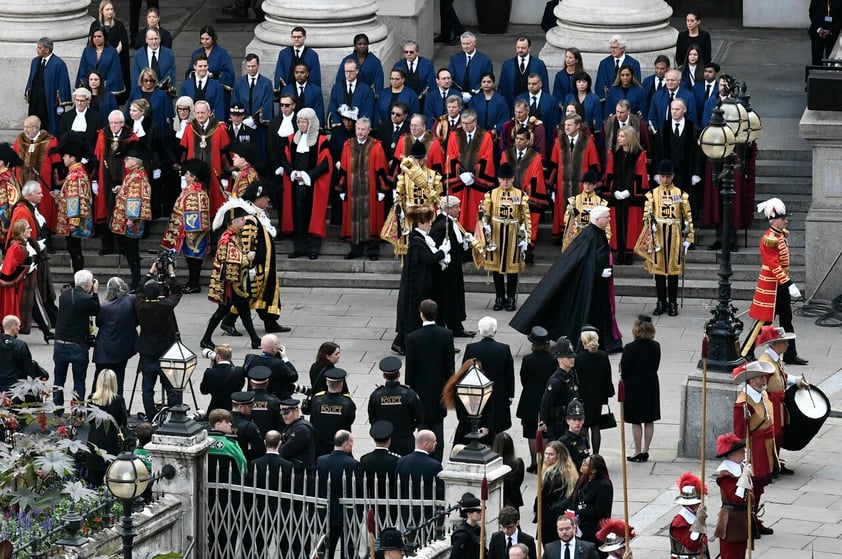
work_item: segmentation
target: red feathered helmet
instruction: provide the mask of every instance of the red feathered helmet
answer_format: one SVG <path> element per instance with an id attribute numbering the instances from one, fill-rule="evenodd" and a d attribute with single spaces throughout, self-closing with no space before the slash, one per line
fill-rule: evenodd
<path id="1" fill-rule="evenodd" d="M 703 489 L 706 495 L 708 492 L 707 487 L 703 485 L 701 479 L 690 471 L 682 473 L 676 484 L 679 489 L 679 495 L 676 499 L 676 503 L 682 505 L 693 505 L 701 503 L 700 495 Z"/>
<path id="2" fill-rule="evenodd" d="M 617 519 L 606 519 L 600 522 L 600 528 L 595 537 L 604 544 L 598 548 L 603 552 L 609 552 L 616 551 L 625 547 L 626 543 L 625 538 L 626 524 L 623 520 Z M 629 539 L 633 539 L 636 535 L 633 527 L 628 525 Z"/>
<path id="3" fill-rule="evenodd" d="M 725 433 L 727 434 L 720 435 L 717 440 L 716 453 L 717 451 L 716 458 L 723 458 L 736 451 L 745 448 L 745 441 L 736 436 L 734 433 Z"/>

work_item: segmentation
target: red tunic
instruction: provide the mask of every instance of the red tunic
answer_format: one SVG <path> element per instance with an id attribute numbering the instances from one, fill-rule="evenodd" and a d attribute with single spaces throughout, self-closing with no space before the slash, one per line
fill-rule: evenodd
<path id="1" fill-rule="evenodd" d="M 145 221 L 151 220 L 151 187 L 144 169 L 142 166 L 125 174 L 122 187 L 115 197 L 114 207 L 110 221 L 110 227 L 113 233 L 134 238 L 140 237 L 143 232 L 142 226 Z"/>
<path id="2" fill-rule="evenodd" d="M 673 549 L 670 556 L 676 557 L 675 549 L 677 542 L 686 551 L 691 553 L 681 553 L 677 555 L 685 555 L 700 554 L 707 545 L 707 535 L 698 535 L 694 541 L 691 536 L 691 524 L 680 514 L 674 517 L 670 525 L 669 532 Z"/>
<path id="3" fill-rule="evenodd" d="M 23 242 L 12 242 L 7 249 L 0 270 L 0 310 L 2 316 L 13 315 L 20 318 L 20 304 L 24 286 L 24 281 L 30 260 Z"/>
<path id="4" fill-rule="evenodd" d="M 308 187 L 313 189 L 313 198 L 308 233 L 317 237 L 326 237 L 326 212 L 333 164 L 329 147 L 329 142 L 324 135 L 319 134 L 316 145 L 310 148 L 311 153 L 316 149 L 314 168 L 325 162 L 328 170 L 312 180 L 312 184 Z M 284 185 L 283 194 L 283 217 L 281 221 L 281 229 L 283 233 L 292 233 L 294 228 L 293 213 L 293 187 L 288 173 L 284 173 L 283 181 Z M 288 136 L 286 151 L 287 161 L 293 161 L 295 156 L 295 150 L 297 146 L 294 142 L 295 134 Z"/>
<path id="5" fill-rule="evenodd" d="M 517 158 L 517 150 L 513 147 L 501 155 L 501 163 L 508 162 L 512 165 L 514 172 L 514 186 L 529 195 L 530 217 L 532 226 L 530 239 L 532 246 L 537 239 L 539 222 L 543 211 L 549 204 L 550 199 L 547 193 L 543 167 L 543 159 L 541 154 L 532 149 L 527 149 L 519 162 Z"/>
<path id="6" fill-rule="evenodd" d="M 608 205 L 615 209 L 611 214 L 611 228 L 615 233 L 611 239 L 611 250 L 617 250 L 618 237 L 622 236 L 617 228 L 616 212 L 627 210 L 625 239 L 626 251 L 632 251 L 641 232 L 643 219 L 643 206 L 645 202 L 645 195 L 649 190 L 646 163 L 647 155 L 645 151 L 641 151 L 635 162 L 635 169 L 622 170 L 615 167 L 615 160 L 614 151 L 608 150 L 605 177 L 605 184 L 602 190 L 602 194 L 608 201 Z M 614 192 L 628 190 L 631 196 L 625 200 L 619 201 L 614 197 Z M 633 176 L 633 182 L 629 184 L 621 184 L 623 175 Z"/>
<path id="7" fill-rule="evenodd" d="M 53 166 L 61 162 L 61 157 L 56 153 L 51 155 L 50 150 L 57 146 L 57 139 L 42 129 L 34 141 L 25 134 L 20 134 L 15 141 L 14 148 L 23 161 L 23 165 L 16 168 L 17 177 L 21 184 L 34 179 L 41 184 L 43 197 L 38 206 L 38 210 L 45 219 L 47 229 L 54 233 L 56 225 L 57 209 L 55 201 L 51 195 L 53 188 Z"/>
<path id="8" fill-rule="evenodd" d="M 114 162 L 118 161 L 121 167 L 119 177 L 125 177 L 124 159 L 121 155 L 116 158 L 114 152 L 121 152 L 129 142 L 139 140 L 133 131 L 127 135 L 128 130 L 121 132 L 121 136 L 115 145 L 111 138 L 106 138 L 106 134 L 112 135 L 110 128 L 98 131 L 94 154 L 99 164 L 96 179 L 99 185 L 99 193 L 94 195 L 94 219 L 96 223 L 106 223 L 113 208 L 113 201 L 117 196 L 113 193 L 108 193 L 103 190 L 117 184 L 111 185 L 106 179 L 106 174 L 116 176 L 108 166 L 106 158 L 110 156 Z M 109 197 L 112 201 L 109 208 Z M 113 145 L 119 146 L 114 150 Z"/>
<path id="9" fill-rule="evenodd" d="M 598 173 L 601 166 L 598 154 L 592 137 L 580 131 L 578 139 L 575 144 L 575 151 L 571 154 L 568 141 L 566 136 L 560 137 L 552 151 L 551 162 L 551 168 L 555 175 L 555 189 L 556 197 L 554 207 L 552 234 L 555 238 L 561 236 L 564 225 L 566 198 L 578 194 L 580 190 L 579 186 L 583 175 L 587 170 L 592 168 Z M 572 162 L 574 168 L 569 168 Z M 579 161 L 579 165 L 574 164 Z"/>
<path id="10" fill-rule="evenodd" d="M 467 145 L 467 134 L 464 129 L 454 130 L 449 136 L 447 147 L 447 162 L 446 166 L 448 173 L 446 182 L 449 193 L 460 199 L 463 210 L 460 219 L 467 231 L 474 231 L 479 208 L 483 203 L 485 193 L 493 189 L 496 183 L 494 166 L 492 134 L 477 126 L 470 146 Z M 464 172 L 471 172 L 474 176 L 474 183 L 469 186 L 462 182 L 459 175 Z"/>
<path id="11" fill-rule="evenodd" d="M 55 235 L 64 237 L 71 236 L 88 238 L 92 235 L 93 222 L 92 195 L 89 177 L 82 163 L 74 163 L 69 169 L 60 193 Z"/>
<path id="12" fill-rule="evenodd" d="M 210 201 L 210 210 L 211 220 L 226 199 L 220 184 L 220 177 L 223 171 L 224 153 L 230 143 L 225 124 L 219 123 L 212 117 L 208 122 L 206 131 L 202 131 L 201 125 L 195 120 L 186 128 L 179 145 L 186 151 L 186 159 L 197 158 L 209 164 L 210 168 L 210 183 L 208 187 L 208 194 Z M 206 147 L 201 147 L 204 141 Z"/>
<path id="13" fill-rule="evenodd" d="M 772 404 L 766 392 L 762 392 L 762 400 L 756 403 L 747 397 L 745 390 L 738 394 L 733 410 L 734 430 L 736 436 L 743 439 L 750 435 L 751 459 L 754 485 L 759 494 L 760 490 L 767 484 L 771 476 L 773 465 L 773 453 L 774 437 Z M 746 410 L 748 410 L 748 421 L 746 417 Z"/>
<path id="14" fill-rule="evenodd" d="M 387 188 L 378 189 L 378 186 L 385 187 L 388 172 L 385 153 L 379 140 L 370 137 L 366 146 L 359 146 L 358 140 L 354 137 L 345 142 L 341 157 L 341 177 L 340 182 L 347 197 L 342 205 L 343 209 L 343 215 L 341 233 L 343 239 L 353 239 L 352 226 L 360 220 L 368 222 L 368 232 L 360 232 L 361 236 L 373 238 L 378 241 L 384 221 L 384 202 L 378 201 L 377 192 Z M 368 216 L 355 215 L 353 200 L 354 196 L 354 183 L 361 184 L 364 180 L 367 186 L 368 204 Z M 362 177 L 359 172 L 361 167 L 365 173 Z M 360 238 L 359 241 L 367 241 L 369 238 Z"/>
<path id="15" fill-rule="evenodd" d="M 720 509 L 719 516 L 714 536 L 719 538 L 721 559 L 744 559 L 747 546 L 748 529 L 747 506 L 747 499 L 737 496 L 737 485 L 738 479 L 729 472 L 724 470 L 720 470 L 716 481 L 720 489 L 722 505 Z"/>
<path id="16" fill-rule="evenodd" d="M 776 302 L 777 286 L 789 283 L 790 254 L 787 239 L 789 232 L 785 230 L 781 231 L 770 227 L 761 238 L 759 245 L 762 267 L 758 278 L 755 293 L 749 311 L 749 316 L 758 321 L 769 323 L 774 322 L 774 311 Z"/>

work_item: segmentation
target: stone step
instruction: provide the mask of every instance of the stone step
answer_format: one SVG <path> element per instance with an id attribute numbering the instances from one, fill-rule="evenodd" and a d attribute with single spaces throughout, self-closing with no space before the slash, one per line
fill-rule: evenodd
<path id="1" fill-rule="evenodd" d="M 757 160 L 775 160 L 804 161 L 812 161 L 812 151 L 808 149 L 776 149 L 759 147 L 757 155 Z"/>
<path id="2" fill-rule="evenodd" d="M 780 160 L 756 160 L 756 173 L 758 177 L 763 176 L 784 176 L 807 177 L 812 176 L 812 161 Z"/>
<path id="3" fill-rule="evenodd" d="M 785 196 L 788 200 L 791 195 L 803 195 L 810 196 L 812 192 L 812 177 L 784 177 L 777 176 L 773 177 L 757 177 L 756 182 L 756 198 L 758 202 L 768 197 L 774 196 L 778 197 Z"/>

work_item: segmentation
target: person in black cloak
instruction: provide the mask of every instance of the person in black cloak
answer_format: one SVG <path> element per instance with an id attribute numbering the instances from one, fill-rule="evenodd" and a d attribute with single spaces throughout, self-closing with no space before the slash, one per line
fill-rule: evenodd
<path id="1" fill-rule="evenodd" d="M 589 224 L 574 240 L 563 254 L 545 275 L 509 323 L 518 332 L 528 334 L 533 326 L 543 326 L 553 339 L 563 336 L 578 341 L 582 325 L 588 323 L 599 330 L 601 344 L 608 353 L 622 349 L 621 337 L 614 327 L 613 304 L 613 292 L 611 285 L 612 268 L 610 261 L 610 250 L 604 229 L 610 221 L 610 209 L 601 205 L 591 211 Z"/>

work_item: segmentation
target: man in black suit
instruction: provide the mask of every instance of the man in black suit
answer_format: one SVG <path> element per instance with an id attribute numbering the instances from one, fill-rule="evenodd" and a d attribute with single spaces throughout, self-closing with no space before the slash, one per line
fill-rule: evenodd
<path id="1" fill-rule="evenodd" d="M 544 548 L 544 556 L 548 558 L 559 559 L 598 559 L 598 556 L 595 544 L 580 539 L 575 537 L 576 531 L 576 526 L 574 518 L 566 515 L 560 515 L 556 522 L 557 531 L 560 539 L 547 544 Z"/>
<path id="2" fill-rule="evenodd" d="M 261 354 L 249 354 L 245 356 L 243 368 L 246 373 L 255 366 L 266 366 L 272 371 L 267 390 L 271 394 L 282 400 L 290 398 L 298 378 L 298 372 L 288 357 L 285 348 L 274 334 L 265 334 L 261 339 Z"/>
<path id="3" fill-rule="evenodd" d="M 514 397 L 515 387 L 513 358 L 510 347 L 493 339 L 497 331 L 497 319 L 486 315 L 478 321 L 478 330 L 483 339 L 478 342 L 468 344 L 464 353 L 463 363 L 470 359 L 475 359 L 479 362 L 484 373 L 494 384 L 490 405 L 493 410 L 493 434 L 500 433 L 510 428 L 512 424 L 510 407 Z"/>
<path id="4" fill-rule="evenodd" d="M 65 112 L 61 117 L 59 121 L 58 133 L 59 138 L 70 131 L 82 133 L 88 148 L 92 151 L 95 145 L 98 131 L 105 126 L 105 120 L 102 114 L 96 110 L 89 107 L 92 93 L 87 89 L 81 86 L 73 92 L 74 109 Z"/>
<path id="5" fill-rule="evenodd" d="M 397 144 L 402 135 L 409 132 L 409 108 L 404 102 L 396 102 L 390 109 L 390 120 L 383 120 L 378 127 L 374 135 L 382 143 L 388 162 L 393 159 Z"/>
<path id="6" fill-rule="evenodd" d="M 697 126 L 686 117 L 687 108 L 683 99 L 674 99 L 670 105 L 670 119 L 663 122 L 657 133 L 655 143 L 656 161 L 667 159 L 671 160 L 675 169 L 673 184 L 688 193 L 694 222 L 701 223 L 701 209 L 703 184 L 700 177 L 703 166 L 701 154 L 698 144 L 699 131 Z"/>
<path id="7" fill-rule="evenodd" d="M 521 544 L 525 546 L 528 552 L 527 559 L 533 559 L 537 557 L 536 553 L 535 540 L 533 537 L 521 531 L 519 524 L 520 516 L 518 510 L 511 506 L 506 506 L 501 509 L 498 519 L 501 527 L 501 530 L 492 534 L 489 545 L 489 559 L 508 559 L 508 555 L 507 551 L 514 546 Z"/>
<path id="8" fill-rule="evenodd" d="M 397 487 L 395 471 L 400 455 L 393 453 L 389 450 L 393 426 L 388 420 L 380 420 L 372 424 L 369 433 L 375 443 L 375 449 L 360 458 L 361 469 L 365 479 L 366 495 L 370 498 L 395 498 L 397 494 Z M 397 515 L 397 507 L 391 507 L 392 512 L 384 505 L 377 505 L 377 514 L 381 522 L 387 524 Z"/>
<path id="9" fill-rule="evenodd" d="M 235 392 L 241 391 L 245 383 L 245 374 L 242 367 L 233 365 L 231 361 L 232 355 L 232 347 L 227 344 L 220 344 L 214 348 L 213 366 L 206 370 L 200 384 L 200 393 L 205 394 L 211 394 L 211 399 L 207 410 L 220 409 L 232 410 L 231 395 Z"/>
<path id="10" fill-rule="evenodd" d="M 441 462 L 443 455 L 443 422 L 447 412 L 440 399 L 445 385 L 454 372 L 454 339 L 453 332 L 436 324 L 438 306 L 434 300 L 426 299 L 421 302 L 420 308 L 422 327 L 407 335 L 405 339 L 406 362 L 405 367 L 405 378 L 407 386 L 416 391 L 424 408 L 424 420 L 418 429 L 431 431 L 438 442 L 432 454 L 435 459 Z"/>
<path id="11" fill-rule="evenodd" d="M 282 94 L 279 100 L 280 111 L 271 120 L 268 127 L 266 144 L 267 148 L 266 157 L 267 164 L 272 174 L 275 187 L 271 199 L 272 206 L 281 216 L 282 206 L 282 183 L 284 154 L 290 136 L 294 135 L 298 128 L 296 115 L 298 108 L 296 104 L 296 98 L 293 93 Z"/>
<path id="12" fill-rule="evenodd" d="M 434 458 L 432 454 L 436 447 L 437 439 L 435 434 L 429 430 L 419 430 L 415 439 L 415 451 L 399 459 L 395 469 L 400 498 L 444 499 L 444 484 L 438 475 L 443 469 L 440 461 Z M 433 506 L 427 506 L 401 506 L 400 516 L 404 525 L 410 524 L 417 525 L 433 516 Z"/>
<path id="13" fill-rule="evenodd" d="M 359 496 L 362 492 L 362 476 L 360 464 L 352 455 L 354 439 L 352 434 L 346 430 L 338 430 L 334 438 L 334 448 L 331 453 L 318 458 L 316 468 L 318 474 L 319 496 L 323 498 L 327 496 L 328 481 L 330 486 L 329 521 L 330 528 L 329 557 L 333 557 L 337 543 L 342 539 L 341 550 L 342 559 L 349 558 L 354 554 L 351 547 L 342 536 L 343 532 L 343 513 L 339 500 L 341 496 L 346 495 L 351 496 L 355 490 Z M 343 487 L 343 477 L 346 481 Z"/>

